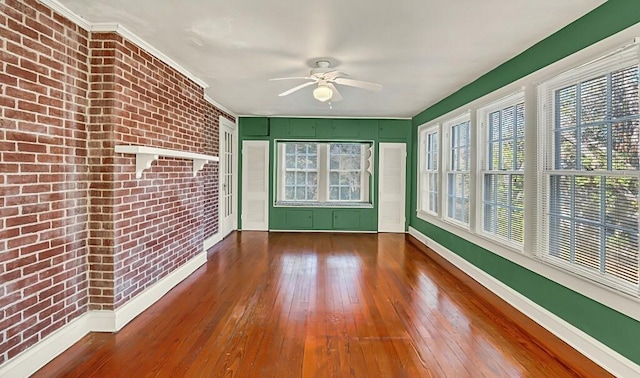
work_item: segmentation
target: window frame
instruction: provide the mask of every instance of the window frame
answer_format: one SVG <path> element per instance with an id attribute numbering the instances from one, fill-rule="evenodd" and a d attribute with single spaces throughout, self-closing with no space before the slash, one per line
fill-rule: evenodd
<path id="1" fill-rule="evenodd" d="M 275 176 L 273 183 L 273 207 L 320 207 L 343 208 L 370 208 L 374 206 L 374 196 L 371 192 L 372 186 L 370 182 L 375 174 L 372 167 L 375 141 L 369 140 L 344 140 L 336 141 L 332 140 L 274 139 L 273 146 L 275 159 L 273 159 L 273 172 Z M 329 144 L 362 144 L 361 200 L 329 200 L 329 172 L 330 163 Z M 286 187 L 285 179 L 286 171 L 286 144 L 317 144 L 317 200 L 284 200 Z"/>
<path id="2" fill-rule="evenodd" d="M 441 194 L 440 190 L 442 161 L 441 156 L 441 132 L 439 123 L 433 124 L 426 124 L 419 127 L 418 131 L 419 139 L 418 156 L 417 199 L 417 216 L 422 219 L 426 217 L 439 217 L 441 210 Z M 436 163 L 435 169 L 428 169 L 428 158 L 435 153 Z M 435 134 L 436 152 L 430 152 L 429 137 Z M 430 209 L 430 194 L 435 193 L 436 212 Z M 430 186 L 429 176 L 435 174 L 438 180 L 434 189 Z"/>
<path id="3" fill-rule="evenodd" d="M 556 162 L 557 157 L 556 146 L 556 93 L 561 90 L 611 73 L 624 68 L 635 65 L 640 66 L 639 46 L 637 44 L 627 49 L 636 51 L 635 56 L 626 56 L 625 49 L 620 49 L 598 59 L 565 71 L 541 83 L 538 87 L 538 126 L 539 138 L 538 159 L 541 163 L 538 169 L 538 198 L 542 200 L 542 206 L 539 206 L 536 214 L 537 226 L 539 232 L 535 257 L 545 262 L 558 267 L 567 272 L 579 275 L 591 281 L 605 285 L 612 288 L 617 292 L 629 294 L 640 299 L 640 282 L 632 284 L 614 275 L 581 265 L 552 255 L 550 251 L 551 235 L 551 208 L 553 199 L 551 195 L 552 177 L 559 177 L 564 176 L 573 177 L 572 182 L 578 177 L 596 176 L 606 179 L 613 177 L 632 177 L 640 180 L 640 170 L 617 170 L 601 169 L 597 170 L 565 169 L 557 167 Z M 607 124 L 613 122 L 608 114 L 601 124 Z M 581 219 L 572 216 L 573 222 L 583 223 Z M 576 129 L 583 127 L 580 123 L 576 123 Z M 576 109 L 576 116 L 580 110 Z M 601 259 L 600 264 L 605 263 Z"/>
<path id="4" fill-rule="evenodd" d="M 448 119 L 442 122 L 443 130 L 442 147 L 440 149 L 440 156 L 442 163 L 442 169 L 440 177 L 442 191 L 440 207 L 442 216 L 442 220 L 460 227 L 471 232 L 472 212 L 472 202 L 474 198 L 475 190 L 472 183 L 472 165 L 473 153 L 475 149 L 472 139 L 472 129 L 471 112 L 468 111 L 464 113 Z M 449 201 L 450 197 L 449 188 L 449 174 L 459 174 L 466 175 L 469 188 L 469 194 L 466 199 L 467 203 L 467 209 L 469 222 L 465 223 L 449 216 Z M 453 128 L 467 122 L 468 128 L 468 133 L 467 170 L 454 170 L 452 164 L 452 132 Z M 460 149 L 460 145 L 455 148 Z"/>
<path id="5" fill-rule="evenodd" d="M 480 236 L 490 239 L 520 253 L 524 251 L 527 229 L 525 211 L 526 206 L 525 195 L 527 188 L 525 176 L 524 161 L 522 170 L 513 170 L 489 169 L 489 142 L 490 124 L 489 119 L 490 115 L 497 111 L 501 111 L 507 108 L 522 104 L 524 115 L 524 129 L 525 135 L 527 127 L 526 116 L 525 93 L 523 89 L 491 102 L 477 109 L 477 121 L 479 128 L 477 143 L 477 163 L 476 182 L 477 184 L 475 200 L 476 214 L 476 233 Z M 523 237 L 523 242 L 519 243 L 491 232 L 486 231 L 484 225 L 486 213 L 485 195 L 486 191 L 485 177 L 492 174 L 496 175 L 500 174 L 511 175 L 521 175 L 523 182 L 523 205 L 521 209 L 524 224 L 522 229 Z M 514 208 L 511 203 L 511 193 L 509 193 L 509 203 L 507 207 L 510 210 Z M 526 138 L 523 134 L 523 146 L 526 150 Z M 514 137 L 510 140 L 517 141 L 516 131 L 514 127 Z M 493 204 L 498 206 L 497 201 Z M 499 141 L 503 141 L 502 137 Z M 511 220 L 509 223 L 511 227 Z"/>
<path id="6" fill-rule="evenodd" d="M 316 189 L 317 197 L 320 198 L 320 184 L 319 180 L 320 176 L 320 157 L 319 144 L 314 142 L 304 141 L 291 141 L 293 142 L 284 143 L 281 149 L 280 158 L 283 163 L 282 167 L 279 167 L 280 173 L 282 177 L 279 196 L 280 195 L 282 201 L 291 202 L 314 202 L 314 200 L 286 199 L 286 189 L 292 185 L 286 185 L 286 174 L 289 172 L 304 172 L 307 179 L 309 173 L 316 173 Z M 303 144 L 307 145 L 316 144 L 316 169 L 311 169 L 307 168 L 303 169 L 295 168 L 286 168 L 286 161 L 287 157 L 286 146 L 288 144 L 296 144 L 294 145 Z M 307 184 L 300 186 L 293 184 L 294 191 L 296 191 L 298 187 L 305 187 L 305 198 L 307 188 L 314 187 Z M 300 156 L 309 156 L 308 149 L 305 154 Z M 296 151 L 295 157 L 298 156 Z"/>
<path id="7" fill-rule="evenodd" d="M 326 156 L 327 161 L 326 180 L 326 189 L 327 193 L 326 198 L 327 202 L 354 202 L 369 203 L 369 176 L 367 168 L 367 151 L 372 146 L 367 147 L 365 142 L 351 142 L 345 141 L 335 142 L 334 141 L 325 143 L 327 151 Z M 351 199 L 347 200 L 335 199 L 331 199 L 331 187 L 344 187 L 344 185 L 331 185 L 330 177 L 332 172 L 336 172 L 339 174 L 342 172 L 354 172 L 359 171 L 360 173 L 360 198 L 357 200 Z M 342 170 L 331 169 L 331 144 L 360 144 L 360 170 Z M 347 155 L 351 157 L 355 155 Z"/>

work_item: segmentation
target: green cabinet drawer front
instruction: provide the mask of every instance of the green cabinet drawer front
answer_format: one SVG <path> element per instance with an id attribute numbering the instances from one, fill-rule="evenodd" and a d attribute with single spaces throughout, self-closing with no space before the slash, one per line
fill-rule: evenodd
<path id="1" fill-rule="evenodd" d="M 340 230 L 356 230 L 360 229 L 360 220 L 361 210 L 333 210 L 333 229 Z"/>
<path id="2" fill-rule="evenodd" d="M 407 139 L 410 125 L 410 120 L 380 120 L 379 123 L 379 131 L 378 129 L 380 139 L 388 139 L 401 140 Z"/>
<path id="3" fill-rule="evenodd" d="M 286 215 L 286 228 L 294 230 L 301 229 L 309 229 L 313 228 L 313 210 L 287 210 Z"/>
<path id="4" fill-rule="evenodd" d="M 331 127 L 331 137 L 338 138 L 358 138 L 360 135 L 360 128 L 358 120 L 344 120 L 333 120 Z"/>
<path id="5" fill-rule="evenodd" d="M 241 134 L 245 136 L 269 136 L 269 124 L 267 118 L 241 118 L 240 122 L 240 126 Z"/>
<path id="6" fill-rule="evenodd" d="M 291 119 L 289 123 L 288 132 L 288 137 L 316 137 L 316 125 L 314 119 Z"/>

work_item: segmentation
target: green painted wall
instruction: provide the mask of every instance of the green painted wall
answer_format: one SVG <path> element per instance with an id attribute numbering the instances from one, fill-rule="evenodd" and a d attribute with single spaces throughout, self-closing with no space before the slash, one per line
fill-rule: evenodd
<path id="1" fill-rule="evenodd" d="M 517 265 L 438 227 L 418 219 L 412 210 L 410 225 L 502 282 L 636 363 L 640 365 L 640 322 L 635 320 Z M 417 130 L 419 126 L 523 77 L 628 27 L 640 22 L 640 0 L 610 0 L 601 6 L 466 86 L 415 116 L 412 121 L 413 131 L 413 150 L 417 151 Z M 416 209 L 417 197 L 416 172 L 412 169 L 411 184 L 411 208 Z M 412 167 L 416 164 L 418 154 L 412 154 Z"/>
<path id="2" fill-rule="evenodd" d="M 269 175 L 270 179 L 269 192 L 270 203 L 269 214 L 269 229 L 274 230 L 332 230 L 355 231 L 377 231 L 378 213 L 378 143 L 383 142 L 407 142 L 407 178 L 409 178 L 412 170 L 410 162 L 411 158 L 411 120 L 342 119 L 240 117 L 239 122 L 239 133 L 240 143 L 245 140 L 268 140 L 270 144 L 270 153 Z M 375 146 L 374 158 L 374 172 L 371 191 L 374 208 L 329 208 L 307 207 L 274 207 L 274 197 L 276 150 L 274 143 L 278 140 L 356 141 L 373 141 Z M 239 160 L 239 178 L 242 178 L 242 159 L 240 155 Z M 406 219 L 409 220 L 409 207 L 407 202 Z M 407 198 L 409 198 L 411 186 L 407 185 Z M 238 204 L 240 204 L 239 217 L 242 213 L 240 196 Z M 238 223 L 240 229 L 242 224 L 240 217 Z"/>

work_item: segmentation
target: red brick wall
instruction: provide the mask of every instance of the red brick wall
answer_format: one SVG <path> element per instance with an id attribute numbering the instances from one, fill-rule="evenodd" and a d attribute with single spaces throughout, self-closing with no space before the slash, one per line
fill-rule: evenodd
<path id="1" fill-rule="evenodd" d="M 89 309 L 112 310 L 121 306 L 202 251 L 203 240 L 217 230 L 217 163 L 210 163 L 193 178 L 191 160 L 160 158 L 139 180 L 135 178 L 135 160 L 132 155 L 114 153 L 116 144 L 137 144 L 216 155 L 218 150 L 218 115 L 229 117 L 204 100 L 202 88 L 165 64 L 114 33 L 88 33 L 33 0 L 3 0 L 0 6 L 0 202 L 0 365 Z"/>
<path id="2" fill-rule="evenodd" d="M 23 1 L 7 0 L 0 2 L 0 256 L 0 363 L 4 362 L 80 315 L 87 311 L 87 172 L 86 117 L 88 101 L 87 32 L 57 15 L 33 0 Z"/>

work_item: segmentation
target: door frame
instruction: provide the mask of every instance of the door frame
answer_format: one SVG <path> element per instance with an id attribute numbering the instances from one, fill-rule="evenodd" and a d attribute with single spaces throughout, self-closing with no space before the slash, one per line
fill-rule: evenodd
<path id="1" fill-rule="evenodd" d="M 407 186 L 407 154 L 408 144 L 405 142 L 382 142 L 378 144 L 378 199 L 377 203 L 378 207 L 378 232 L 405 233 L 407 226 L 407 218 L 406 214 L 407 200 L 406 192 Z M 401 148 L 404 153 L 401 159 L 401 166 L 399 170 L 401 177 L 400 181 L 401 189 L 401 194 L 403 205 L 399 208 L 402 210 L 402 214 L 401 218 L 403 222 L 402 228 L 387 227 L 388 225 L 381 223 L 382 200 L 383 192 L 383 177 L 385 174 L 383 159 L 385 158 L 385 147 L 395 147 L 393 146 Z"/>
<path id="2" fill-rule="evenodd" d="M 239 193 L 238 186 L 238 156 L 239 150 L 238 135 L 237 120 L 234 122 L 222 116 L 219 116 L 219 135 L 218 140 L 219 152 L 218 193 L 218 221 L 220 237 L 222 239 L 238 228 L 238 197 Z M 222 148 L 223 144 L 223 138 L 222 127 L 225 126 L 232 130 L 233 141 L 232 160 L 232 167 L 233 173 L 232 182 L 234 190 L 232 204 L 233 214 L 228 221 L 232 223 L 229 227 L 223 223 L 224 206 L 225 206 L 223 199 L 224 195 L 222 188 L 222 181 L 224 161 Z"/>

